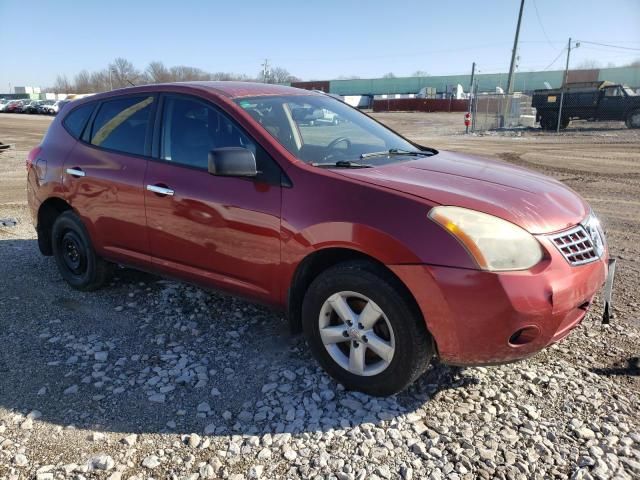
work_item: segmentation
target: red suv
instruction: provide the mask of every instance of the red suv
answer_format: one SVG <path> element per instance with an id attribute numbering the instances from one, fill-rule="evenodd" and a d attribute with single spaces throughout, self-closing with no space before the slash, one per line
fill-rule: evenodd
<path id="1" fill-rule="evenodd" d="M 137 87 L 105 93 L 67 104 L 52 123 L 42 143 L 28 157 L 28 196 L 42 254 L 54 256 L 62 276 L 74 288 L 91 291 L 103 285 L 115 263 L 136 267 L 253 299 L 285 310 L 294 331 L 302 329 L 318 362 L 344 386 L 380 396 L 400 391 L 416 379 L 435 356 L 448 363 L 460 365 L 494 364 L 524 358 L 565 337 L 582 319 L 609 272 L 604 234 L 589 206 L 576 193 L 553 179 L 507 164 L 423 147 L 406 139 L 361 112 L 327 95 L 282 86 L 228 82 L 198 82 Z M 337 122 L 315 122 L 329 116 Z"/>

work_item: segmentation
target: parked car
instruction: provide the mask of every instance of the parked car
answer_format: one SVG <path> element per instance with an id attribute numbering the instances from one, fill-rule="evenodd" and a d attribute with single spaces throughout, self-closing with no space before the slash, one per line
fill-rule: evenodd
<path id="1" fill-rule="evenodd" d="M 22 109 L 22 113 L 26 113 L 31 114 L 38 113 L 38 108 L 42 103 L 44 101 L 38 100 L 34 100 L 24 104 Z"/>
<path id="2" fill-rule="evenodd" d="M 556 130 L 558 122 L 558 116 L 562 115 L 560 125 L 563 129 L 567 127 L 572 119 L 582 119 L 590 121 L 624 121 L 628 128 L 640 128 L 640 96 L 627 86 L 606 81 L 592 82 L 570 83 L 565 86 L 564 97 L 562 89 L 549 89 L 535 90 L 532 99 L 532 107 L 536 108 L 536 119 L 544 130 Z M 560 113 L 560 101 L 562 97 L 562 113 Z"/>
<path id="3" fill-rule="evenodd" d="M 65 104 L 40 145 L 28 154 L 28 198 L 42 254 L 53 255 L 62 277 L 73 289 L 92 291 L 106 284 L 114 264 L 123 264 L 219 289 L 284 309 L 293 330 L 303 330 L 315 359 L 345 387 L 377 395 L 391 394 L 406 388 L 423 372 L 434 357 L 454 365 L 486 365 L 523 359 L 564 338 L 581 322 L 606 278 L 608 298 L 613 272 L 603 231 L 591 207 L 575 192 L 558 181 L 509 164 L 421 146 L 406 139 L 356 109 L 326 95 L 283 86 L 235 82 L 196 82 L 128 88 Z M 333 129 L 301 128 L 291 111 L 332 111 L 343 120 Z"/>
<path id="4" fill-rule="evenodd" d="M 7 106 L 11 101 L 11 100 L 2 98 L 4 99 L 0 99 L 0 112 L 4 112 Z"/>
<path id="5" fill-rule="evenodd" d="M 60 109 L 61 108 L 65 105 L 71 101 L 69 100 L 58 100 L 53 103 L 54 104 L 49 105 L 43 109 L 45 113 L 52 115 L 56 115 Z"/>
<path id="6" fill-rule="evenodd" d="M 37 107 L 37 113 L 42 114 L 48 114 L 49 112 L 49 107 L 53 106 L 55 102 L 55 100 L 43 100 Z"/>
<path id="7" fill-rule="evenodd" d="M 20 113 L 20 112 L 22 108 L 22 100 L 12 100 L 6 106 L 4 111 L 8 113 Z"/>

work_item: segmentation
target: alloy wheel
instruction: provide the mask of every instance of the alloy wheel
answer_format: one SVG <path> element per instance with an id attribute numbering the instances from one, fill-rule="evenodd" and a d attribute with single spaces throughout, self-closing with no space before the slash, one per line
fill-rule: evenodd
<path id="1" fill-rule="evenodd" d="M 349 291 L 342 291 L 332 295 L 324 302 L 319 315 L 319 331 L 322 342 L 330 356 L 339 366 L 355 375 L 362 376 L 373 376 L 381 373 L 390 365 L 395 353 L 395 338 L 391 324 L 382 309 L 372 300 L 364 295 Z"/>

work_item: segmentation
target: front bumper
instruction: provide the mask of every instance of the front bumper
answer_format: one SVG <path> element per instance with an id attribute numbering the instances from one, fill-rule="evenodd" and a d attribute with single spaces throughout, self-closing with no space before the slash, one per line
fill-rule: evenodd
<path id="1" fill-rule="evenodd" d="M 608 253 L 598 260 L 584 265 L 572 266 L 554 249 L 548 249 L 550 256 L 532 270 L 499 273 L 439 266 L 415 265 L 401 265 L 389 266 L 412 292 L 425 319 L 428 329 L 434 338 L 442 362 L 459 365 L 480 365 L 504 363 L 528 357 L 549 345 L 561 340 L 582 321 L 596 294 L 607 278 L 608 268 Z"/>

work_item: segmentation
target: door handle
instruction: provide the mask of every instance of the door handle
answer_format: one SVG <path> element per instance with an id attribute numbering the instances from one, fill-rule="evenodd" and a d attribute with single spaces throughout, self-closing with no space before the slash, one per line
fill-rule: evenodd
<path id="1" fill-rule="evenodd" d="M 66 169 L 66 173 L 74 177 L 83 177 L 86 175 L 84 171 L 82 169 L 75 167 L 77 168 L 68 168 Z"/>
<path id="2" fill-rule="evenodd" d="M 174 190 L 170 189 L 170 188 L 158 185 L 147 185 L 146 188 L 149 191 L 153 192 L 162 196 L 173 196 L 174 194 Z"/>

